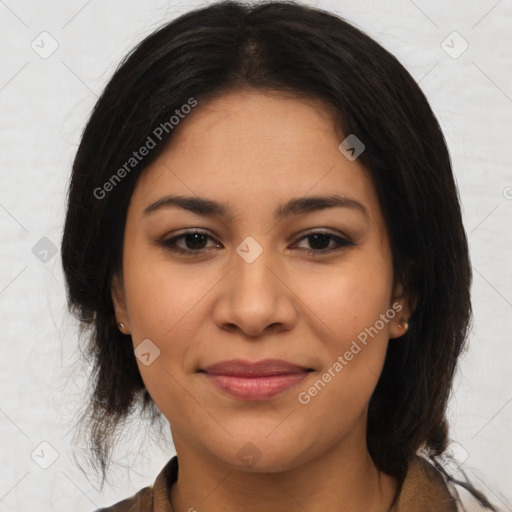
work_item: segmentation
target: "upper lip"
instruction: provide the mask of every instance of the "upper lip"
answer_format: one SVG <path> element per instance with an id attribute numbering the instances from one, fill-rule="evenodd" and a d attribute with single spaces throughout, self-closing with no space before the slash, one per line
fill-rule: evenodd
<path id="1" fill-rule="evenodd" d="M 234 360 L 222 361 L 202 369 L 201 371 L 214 375 L 223 375 L 241 377 L 246 377 L 269 376 L 296 373 L 301 373 L 312 369 L 278 359 L 267 359 L 255 362 L 246 361 L 238 359 Z"/>

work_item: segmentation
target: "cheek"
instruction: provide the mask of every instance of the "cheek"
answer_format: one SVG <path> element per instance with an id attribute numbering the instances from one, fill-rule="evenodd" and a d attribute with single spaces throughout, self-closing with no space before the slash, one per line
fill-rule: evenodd
<path id="1" fill-rule="evenodd" d="M 365 251 L 346 263 L 334 268 L 330 268 L 328 272 L 321 269 L 315 271 L 315 273 L 307 272 L 298 273 L 294 280 L 294 290 L 316 316 L 318 323 L 324 325 L 325 336 L 329 341 L 325 343 L 335 349 L 340 349 L 366 329 L 374 325 L 379 318 L 390 308 L 390 300 L 392 289 L 392 269 L 390 261 L 386 258 L 377 256 L 377 252 Z M 384 327 L 379 324 L 379 330 L 383 331 L 382 336 L 387 337 L 389 324 L 387 322 Z"/>
<path id="2" fill-rule="evenodd" d="M 130 247 L 124 254 L 124 278 L 132 335 L 135 344 L 146 338 L 162 341 L 173 338 L 173 333 L 182 330 L 187 323 L 190 314 L 194 315 L 194 309 L 219 279 L 215 272 L 204 270 L 208 267 L 201 268 L 201 264 L 173 263 L 165 252 L 148 244 L 141 234 L 129 233 L 124 247 Z"/>
<path id="3" fill-rule="evenodd" d="M 369 252 L 367 257 L 361 258 L 352 264 L 329 273 L 329 277 L 320 273 L 315 278 L 313 287 L 310 276 L 297 281 L 301 295 L 308 298 L 305 301 L 318 319 L 314 322 L 318 327 L 317 338 L 321 340 L 322 359 L 324 363 L 317 377 L 323 380 L 312 388 L 301 389 L 306 393 L 304 401 L 311 399 L 312 410 L 316 410 L 320 414 L 322 408 L 337 410 L 342 403 L 345 416 L 350 411 L 354 413 L 362 410 L 369 399 L 376 385 L 384 363 L 388 344 L 390 323 L 396 314 L 389 301 L 392 290 L 392 267 L 389 259 L 372 256 Z M 313 398 L 321 394 L 323 398 Z M 337 418 L 344 422 L 346 418 Z"/>
<path id="4" fill-rule="evenodd" d="M 190 401 L 190 395 L 186 389 L 185 361 L 193 346 L 190 340 L 197 339 L 197 332 L 204 321 L 200 316 L 205 314 L 203 302 L 206 292 L 219 280 L 203 273 L 201 280 L 197 276 L 197 269 L 194 276 L 193 266 L 171 267 L 168 263 L 156 262 L 150 263 L 147 258 L 144 264 L 133 264 L 130 271 L 125 271 L 125 282 L 133 344 L 135 351 L 143 340 L 149 339 L 158 349 L 158 356 L 147 366 L 138 357 L 137 362 L 142 379 L 149 393 L 159 409 L 169 418 L 169 411 L 181 410 L 193 407 L 195 403 Z"/>

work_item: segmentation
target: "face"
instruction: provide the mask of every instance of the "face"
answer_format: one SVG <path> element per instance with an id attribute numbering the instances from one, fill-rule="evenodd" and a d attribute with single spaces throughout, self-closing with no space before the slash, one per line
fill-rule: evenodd
<path id="1" fill-rule="evenodd" d="M 365 168 L 356 160 L 351 161 L 337 148 L 345 136 L 337 129 L 326 106 L 320 102 L 246 90 L 230 92 L 198 106 L 182 121 L 162 155 L 140 176 L 129 205 L 124 236 L 123 273 L 115 278 L 112 291 L 117 320 L 130 330 L 141 376 L 155 403 L 169 421 L 176 448 L 191 449 L 230 466 L 252 471 L 281 470 L 298 467 L 328 451 L 364 444 L 368 403 L 382 369 L 389 339 L 404 334 L 398 322 L 407 318 L 405 303 L 393 287 L 392 259 L 387 232 L 374 188 Z M 179 195 L 191 200 L 175 201 Z"/>

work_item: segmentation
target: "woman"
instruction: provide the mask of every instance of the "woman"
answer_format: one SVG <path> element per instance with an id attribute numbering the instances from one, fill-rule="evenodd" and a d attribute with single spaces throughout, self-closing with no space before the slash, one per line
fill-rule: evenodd
<path id="1" fill-rule="evenodd" d="M 472 488 L 467 482 L 456 485 L 442 467 L 449 436 L 445 413 L 458 356 L 464 347 L 471 315 L 469 256 L 449 155 L 439 125 L 419 87 L 395 58 L 370 38 L 333 14 L 292 3 L 273 2 L 252 6 L 227 1 L 191 12 L 152 33 L 126 58 L 105 89 L 87 125 L 73 167 L 62 251 L 70 307 L 90 330 L 90 353 L 94 358 L 94 389 L 87 421 L 92 452 L 105 477 L 113 431 L 137 404 L 168 419 L 177 454 L 162 470 L 153 485 L 105 510 L 115 511 L 300 511 L 340 510 L 386 512 L 462 510 L 457 489 Z M 490 510 L 497 510 L 474 489 L 475 500 Z"/>

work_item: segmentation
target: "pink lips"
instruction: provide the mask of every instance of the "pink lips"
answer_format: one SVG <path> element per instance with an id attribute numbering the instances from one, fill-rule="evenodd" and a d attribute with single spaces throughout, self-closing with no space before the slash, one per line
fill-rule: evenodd
<path id="1" fill-rule="evenodd" d="M 253 363 L 241 360 L 233 360 L 217 363 L 202 370 L 210 381 L 223 391 L 234 397 L 246 400 L 264 400 L 269 399 L 295 386 L 307 376 L 310 370 L 306 368 L 280 360 L 268 359 Z"/>

